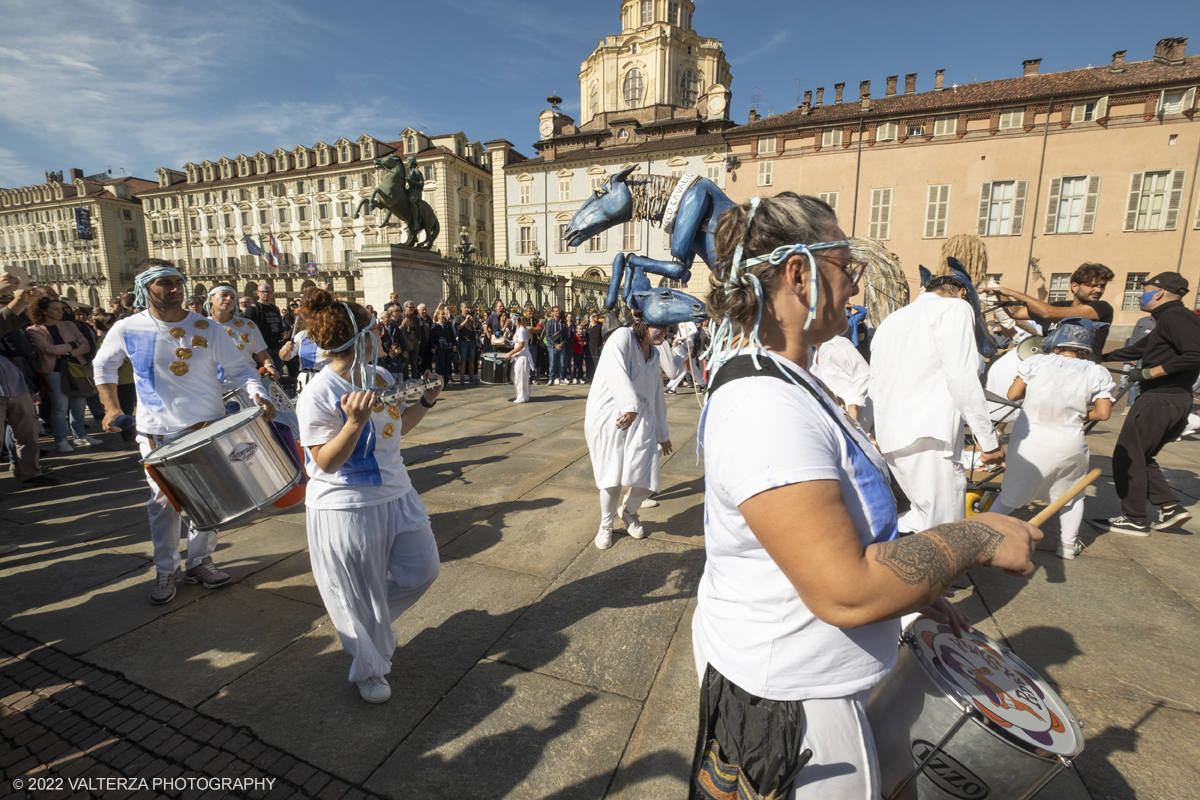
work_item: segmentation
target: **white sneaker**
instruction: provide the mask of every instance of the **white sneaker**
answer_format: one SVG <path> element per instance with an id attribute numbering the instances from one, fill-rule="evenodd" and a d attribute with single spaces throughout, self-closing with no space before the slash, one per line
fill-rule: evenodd
<path id="1" fill-rule="evenodd" d="M 61 453 L 69 453 L 74 451 L 74 448 L 68 441 L 65 440 L 57 442 L 55 446 L 57 451 Z"/>
<path id="2" fill-rule="evenodd" d="M 1065 559 L 1073 559 L 1083 551 L 1085 545 L 1077 541 L 1070 545 L 1062 544 L 1057 548 L 1056 555 Z"/>
<path id="3" fill-rule="evenodd" d="M 85 436 L 83 440 L 89 445 L 99 445 L 103 444 L 103 440 L 93 437 L 89 436 Z"/>
<path id="4" fill-rule="evenodd" d="M 640 508 L 654 508 L 659 506 L 660 504 L 656 501 L 651 498 L 648 498 L 641 502 Z"/>
<path id="5" fill-rule="evenodd" d="M 625 524 L 629 535 L 636 539 L 643 539 L 647 535 L 642 525 L 638 516 L 628 511 L 626 507 L 622 504 L 619 510 L 620 517 Z"/>
<path id="6" fill-rule="evenodd" d="M 600 527 L 594 540 L 594 544 L 598 549 L 605 550 L 611 548 L 613 541 L 613 532 L 611 527 Z"/>
<path id="7" fill-rule="evenodd" d="M 366 702 L 374 704 L 379 704 L 387 701 L 391 696 L 391 689 L 385 677 L 381 676 L 375 676 L 362 681 L 356 682 L 361 696 Z"/>

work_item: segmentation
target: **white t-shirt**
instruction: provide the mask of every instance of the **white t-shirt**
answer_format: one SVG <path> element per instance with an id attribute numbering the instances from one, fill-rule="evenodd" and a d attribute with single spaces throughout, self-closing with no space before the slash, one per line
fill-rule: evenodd
<path id="1" fill-rule="evenodd" d="M 775 700 L 800 700 L 841 697 L 870 688 L 886 676 L 895 663 L 900 622 L 892 619 L 845 631 L 822 622 L 805 605 L 789 581 L 749 529 L 738 507 L 751 497 L 774 488 L 808 481 L 839 480 L 846 504 L 864 546 L 897 537 L 897 515 L 883 459 L 849 417 L 842 415 L 848 435 L 805 389 L 774 377 L 750 377 L 730 382 L 711 395 L 701 421 L 706 473 L 705 524 L 707 561 L 698 591 L 699 603 L 693 622 L 694 651 L 699 675 L 709 662 L 733 683 L 758 696 Z M 835 403 L 799 365 L 777 358 L 820 391 L 826 404 L 840 414 Z"/>
<path id="2" fill-rule="evenodd" d="M 1112 399 L 1116 386 L 1109 371 L 1103 366 L 1082 358 L 1071 358 L 1054 354 L 1039 354 L 1018 363 L 1017 375 L 1027 384 L 1026 398 L 1022 406 L 1023 415 L 1030 426 L 1061 427 L 1078 433 L 1087 420 L 1088 406 L 1099 399 Z"/>
<path id="3" fill-rule="evenodd" d="M 191 312 L 180 322 L 155 321 L 146 311 L 117 322 L 105 337 L 94 362 L 96 384 L 117 384 L 117 370 L 127 356 L 133 367 L 138 400 L 137 429 L 142 432 L 162 435 L 175 433 L 199 422 L 215 420 L 226 416 L 219 370 L 232 386 L 243 388 L 252 396 L 268 397 L 256 371 L 250 368 L 233 341 L 220 325 L 201 315 Z"/>
<path id="4" fill-rule="evenodd" d="M 256 325 L 251 321 L 235 316 L 228 322 L 222 323 L 214 319 L 212 321 L 218 326 L 225 329 L 227 336 L 232 340 L 250 368 L 257 371 L 258 365 L 253 356 L 257 353 L 267 349 L 265 341 Z M 218 372 L 225 390 L 236 388 L 224 373 L 222 368 Z"/>
<path id="5" fill-rule="evenodd" d="M 308 338 L 305 330 L 295 332 L 293 339 L 296 349 L 294 357 L 299 356 L 301 369 L 310 370 L 321 370 L 330 362 L 330 355 Z"/>
<path id="6" fill-rule="evenodd" d="M 516 330 L 513 340 L 514 346 L 518 343 L 524 342 L 525 346 L 514 358 L 527 358 L 531 367 L 533 364 L 533 357 L 530 345 L 531 336 L 527 327 L 519 326 Z"/>
<path id="7" fill-rule="evenodd" d="M 407 493 L 412 487 L 401 453 L 401 416 L 406 406 L 402 402 L 387 407 L 380 403 L 361 432 L 353 453 L 336 473 L 324 473 L 311 456 L 311 446 L 326 444 L 340 432 L 347 418 L 340 405 L 343 394 L 355 391 L 355 387 L 330 368 L 322 371 L 308 383 L 298 402 L 300 437 L 305 447 L 307 472 L 310 479 L 306 493 L 306 507 L 321 509 L 343 509 L 367 507 L 388 502 Z M 376 385 L 381 387 L 394 384 L 389 372 L 376 368 Z"/>

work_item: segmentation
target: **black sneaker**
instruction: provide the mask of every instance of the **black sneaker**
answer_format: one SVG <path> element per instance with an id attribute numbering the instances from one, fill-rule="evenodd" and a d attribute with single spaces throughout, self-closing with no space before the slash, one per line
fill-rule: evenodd
<path id="1" fill-rule="evenodd" d="M 1149 525 L 1142 523 L 1138 523 L 1123 515 L 1115 517 L 1088 520 L 1090 525 L 1100 531 L 1116 532 L 1139 537 L 1146 537 L 1150 536 L 1151 529 Z"/>
<path id="2" fill-rule="evenodd" d="M 1188 512 L 1180 505 L 1176 505 L 1169 510 L 1160 508 L 1158 521 L 1152 525 L 1154 530 L 1163 531 L 1179 527 L 1191 519 L 1192 515 Z"/>

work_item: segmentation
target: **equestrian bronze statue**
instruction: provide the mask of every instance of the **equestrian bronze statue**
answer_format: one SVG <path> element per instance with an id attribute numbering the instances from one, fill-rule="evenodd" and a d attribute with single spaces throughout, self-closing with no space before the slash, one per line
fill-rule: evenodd
<path id="1" fill-rule="evenodd" d="M 356 208 L 353 218 L 358 218 L 366 205 L 368 213 L 381 209 L 387 212 L 381 226 L 387 226 L 393 215 L 407 226 L 408 232 L 407 246 L 431 249 L 440 232 L 440 224 L 434 211 L 428 202 L 421 198 L 424 185 L 424 176 L 411 155 L 406 163 L 395 153 L 381 158 L 374 158 L 374 164 L 388 170 L 369 198 L 363 199 Z M 425 240 L 417 244 L 418 236 L 424 230 Z"/>

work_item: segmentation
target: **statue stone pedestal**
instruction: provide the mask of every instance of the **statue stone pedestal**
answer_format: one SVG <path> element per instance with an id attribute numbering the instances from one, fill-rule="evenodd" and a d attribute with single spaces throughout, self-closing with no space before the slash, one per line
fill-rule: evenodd
<path id="1" fill-rule="evenodd" d="M 401 303 L 410 300 L 417 304 L 424 303 L 430 308 L 430 315 L 444 296 L 443 257 L 427 250 L 385 243 L 363 245 L 358 254 L 358 260 L 362 270 L 362 285 L 365 304 L 371 305 L 380 313 L 388 301 L 390 293 L 394 292 Z"/>

